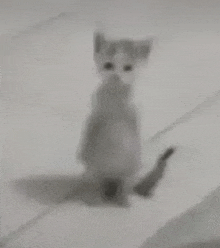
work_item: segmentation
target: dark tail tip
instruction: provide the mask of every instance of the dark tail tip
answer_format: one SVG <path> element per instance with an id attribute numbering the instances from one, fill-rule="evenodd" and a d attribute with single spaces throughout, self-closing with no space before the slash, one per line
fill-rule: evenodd
<path id="1" fill-rule="evenodd" d="M 171 147 L 169 148 L 168 148 L 164 154 L 160 157 L 160 160 L 167 160 L 176 150 L 176 148 L 175 147 Z"/>

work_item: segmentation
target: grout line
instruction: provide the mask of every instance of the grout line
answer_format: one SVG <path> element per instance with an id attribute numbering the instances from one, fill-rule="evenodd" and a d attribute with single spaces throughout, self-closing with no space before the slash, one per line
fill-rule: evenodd
<path id="1" fill-rule="evenodd" d="M 161 138 L 161 136 L 174 129 L 177 125 L 182 124 L 190 120 L 197 114 L 203 111 L 204 111 L 204 107 L 211 107 L 209 106 L 217 100 L 220 99 L 220 90 L 218 90 L 212 95 L 208 97 L 202 102 L 200 104 L 196 105 L 196 107 L 191 110 L 187 112 L 183 115 L 170 124 L 165 128 L 159 131 L 154 135 L 145 141 L 144 144 L 148 143 L 149 142 L 154 142 L 159 138 Z"/>
<path id="2" fill-rule="evenodd" d="M 49 214 L 59 206 L 59 205 L 67 200 L 69 196 L 70 192 L 67 195 L 58 202 L 57 203 L 52 205 L 52 206 L 47 207 L 37 215 L 36 216 L 20 226 L 15 230 L 11 232 L 7 235 L 2 237 L 0 241 L 0 248 L 5 246 L 9 242 L 11 241 L 22 234 L 23 233 L 28 230 L 35 225 L 38 221 L 42 219 Z"/>
<path id="3" fill-rule="evenodd" d="M 193 109 L 186 113 L 175 121 L 169 125 L 164 129 L 158 132 L 145 142 L 143 143 L 150 142 L 154 142 L 163 135 L 168 132 L 172 130 L 178 125 L 186 122 L 201 111 L 203 111 L 205 106 L 209 106 L 217 100 L 220 96 L 220 90 L 218 90 L 218 91 L 209 97 L 206 98 L 203 102 L 199 104 Z M 19 228 L 14 231 L 13 231 L 1 239 L 0 243 L 0 247 L 4 247 L 10 241 L 14 239 L 33 226 L 41 219 L 42 219 L 47 215 L 49 214 L 59 206 L 59 204 L 63 203 L 67 198 L 68 200 L 69 193 L 55 205 L 48 207 L 43 211 L 41 212 L 35 217 L 19 227 Z"/>
<path id="4" fill-rule="evenodd" d="M 45 209 L 45 210 L 41 212 L 36 216 L 30 220 L 20 226 L 16 230 L 11 232 L 7 235 L 2 238 L 0 242 L 0 247 L 4 247 L 8 242 L 14 239 L 18 236 L 23 232 L 24 232 L 36 224 L 37 221 L 41 219 L 45 216 L 50 213 L 55 206 L 53 207 L 49 207 Z"/>

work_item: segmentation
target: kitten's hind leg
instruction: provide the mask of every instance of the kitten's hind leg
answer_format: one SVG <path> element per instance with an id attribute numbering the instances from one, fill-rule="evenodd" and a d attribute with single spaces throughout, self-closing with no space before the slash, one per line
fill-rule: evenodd
<path id="1" fill-rule="evenodd" d="M 154 194 L 152 192 L 159 182 L 163 177 L 164 173 L 167 163 L 167 161 L 170 157 L 175 151 L 175 150 L 176 149 L 171 147 L 165 151 L 165 153 L 160 156 L 156 164 L 155 168 L 151 171 L 145 176 L 141 180 L 133 189 L 133 191 L 139 195 L 146 197 L 150 197 Z"/>
<path id="2" fill-rule="evenodd" d="M 86 124 L 85 133 L 83 134 L 83 138 L 80 145 L 78 149 L 77 155 L 77 159 L 78 159 L 84 162 L 88 165 L 89 163 L 92 152 L 93 149 L 96 144 L 96 141 L 99 133 L 102 128 L 105 124 L 101 115 L 96 114 L 92 114 L 88 119 Z"/>

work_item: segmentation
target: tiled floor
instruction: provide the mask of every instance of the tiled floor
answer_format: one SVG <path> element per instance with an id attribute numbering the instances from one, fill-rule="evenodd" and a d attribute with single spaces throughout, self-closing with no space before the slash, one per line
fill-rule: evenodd
<path id="1" fill-rule="evenodd" d="M 150 238 L 145 242 L 141 248 L 168 248 L 172 247 L 179 248 L 216 248 L 220 246 L 220 241 L 219 237 L 220 229 L 220 187 L 218 187 L 200 203 L 182 215 L 177 218 L 173 219 L 160 229 L 157 232 L 154 236 Z"/>
<path id="2" fill-rule="evenodd" d="M 204 100 L 219 89 L 220 36 L 216 32 L 219 26 L 218 1 L 203 2 L 203 9 L 196 0 L 193 7 L 189 1 L 177 2 L 160 0 L 143 2 L 121 1 L 114 2 L 102 1 L 87 2 L 65 1 L 61 3 L 51 4 L 38 1 L 38 3 L 21 1 L 20 6 L 12 5 L 5 1 L 1 2 L 3 17 L 7 24 L 2 24 L 2 34 L 19 32 L 7 46 L 10 54 L 4 54 L 2 68 L 3 78 L 2 82 L 3 98 L 9 100 L 1 106 L 1 133 L 2 213 L 1 236 L 5 241 L 5 237 L 49 207 L 53 207 L 72 189 L 78 185 L 73 178 L 84 169 L 75 161 L 75 154 L 83 122 L 89 110 L 90 97 L 98 82 L 93 66 L 92 55 L 92 36 L 96 19 L 101 20 L 112 29 L 112 33 L 120 33 L 123 28 L 126 35 L 153 34 L 159 38 L 151 57 L 148 67 L 142 74 L 136 84 L 136 100 L 141 112 L 143 137 L 150 137 Z M 219 148 L 219 98 L 211 106 L 207 105 L 191 120 L 162 136 L 153 143 L 145 144 L 144 155 L 147 165 L 145 170 L 149 170 L 159 153 L 166 147 L 174 144 L 180 147 L 171 161 L 167 174 L 152 200 L 145 200 L 132 196 L 132 207 L 128 209 L 90 207 L 73 199 L 63 202 L 49 214 L 18 236 L 9 236 L 7 247 L 42 247 L 138 247 L 169 219 L 181 213 L 198 202 L 213 189 L 219 185 L 218 174 Z M 30 26 L 40 21 L 40 25 Z"/>

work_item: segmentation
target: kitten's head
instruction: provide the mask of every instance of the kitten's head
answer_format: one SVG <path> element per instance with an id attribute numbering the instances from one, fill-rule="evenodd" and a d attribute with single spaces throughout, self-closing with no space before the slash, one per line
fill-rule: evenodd
<path id="1" fill-rule="evenodd" d="M 96 32 L 94 35 L 94 60 L 96 64 L 98 72 L 101 76 L 102 81 L 107 82 L 113 75 L 118 77 L 124 82 L 122 83 L 130 84 L 134 81 L 137 70 L 145 61 L 146 63 L 152 47 L 153 41 L 152 39 L 141 40 L 139 41 L 134 41 L 130 39 L 112 40 L 107 40 L 104 35 L 104 34 L 100 32 Z"/>

